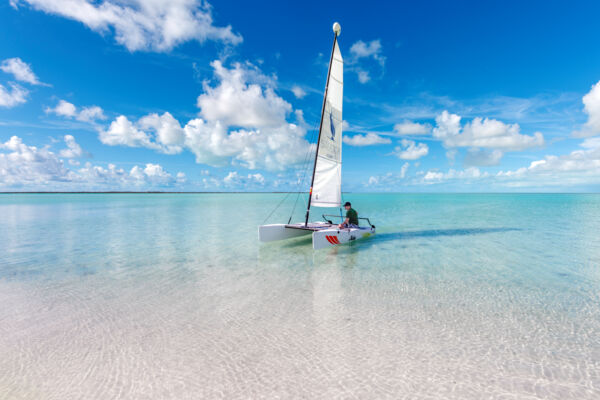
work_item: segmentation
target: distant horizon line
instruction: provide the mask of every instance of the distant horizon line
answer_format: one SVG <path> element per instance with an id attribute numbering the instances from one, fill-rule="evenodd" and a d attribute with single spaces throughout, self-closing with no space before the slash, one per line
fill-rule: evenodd
<path id="1" fill-rule="evenodd" d="M 308 190 L 299 192 L 295 191 L 0 191 L 0 195 L 13 194 L 289 194 L 293 193 L 308 194 Z M 345 194 L 589 194 L 598 195 L 600 192 L 341 192 Z"/>

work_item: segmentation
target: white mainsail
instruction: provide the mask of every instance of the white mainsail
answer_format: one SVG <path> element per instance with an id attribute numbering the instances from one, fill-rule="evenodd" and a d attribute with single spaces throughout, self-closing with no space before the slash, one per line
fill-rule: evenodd
<path id="1" fill-rule="evenodd" d="M 320 139 L 318 146 L 318 150 L 311 196 L 311 206 L 324 207 L 341 207 L 341 185 L 342 115 L 343 91 L 343 61 L 336 37 L 333 50 L 327 92 L 321 126 Z"/>

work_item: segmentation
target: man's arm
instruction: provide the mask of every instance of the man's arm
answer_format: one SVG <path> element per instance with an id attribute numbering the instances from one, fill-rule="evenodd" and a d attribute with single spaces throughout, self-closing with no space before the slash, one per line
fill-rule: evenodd
<path id="1" fill-rule="evenodd" d="M 343 226 L 343 225 L 348 224 L 349 224 L 349 219 L 347 216 L 344 221 L 340 224 L 337 226 L 340 228 L 344 227 Z"/>

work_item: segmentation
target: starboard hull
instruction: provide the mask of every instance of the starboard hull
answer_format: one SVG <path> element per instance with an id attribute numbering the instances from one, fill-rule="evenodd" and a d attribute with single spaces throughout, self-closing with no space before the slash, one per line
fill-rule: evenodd
<path id="1" fill-rule="evenodd" d="M 366 228 L 347 228 L 339 229 L 335 228 L 322 230 L 313 232 L 313 249 L 318 250 L 323 248 L 332 247 L 349 243 L 351 242 L 369 237 L 375 234 L 375 228 L 371 227 Z"/>
<path id="2" fill-rule="evenodd" d="M 344 228 L 340 229 L 335 225 L 321 222 L 311 223 L 306 226 L 302 223 L 294 224 L 277 224 L 261 225 L 258 230 L 260 242 L 269 242 L 288 239 L 305 235 L 312 234 L 313 249 L 317 250 L 328 247 L 332 247 L 352 242 L 356 240 L 363 239 L 375 234 L 375 227 L 353 228 Z"/>

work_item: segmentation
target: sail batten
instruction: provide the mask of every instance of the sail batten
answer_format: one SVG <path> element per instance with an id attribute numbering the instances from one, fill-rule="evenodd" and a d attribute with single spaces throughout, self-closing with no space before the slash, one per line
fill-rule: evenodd
<path id="1" fill-rule="evenodd" d="M 320 129 L 319 140 L 311 196 L 311 205 L 319 207 L 339 207 L 341 203 L 342 126 L 343 82 L 343 59 L 336 39 L 332 54 L 331 67 L 329 73 L 325 102 Z"/>

